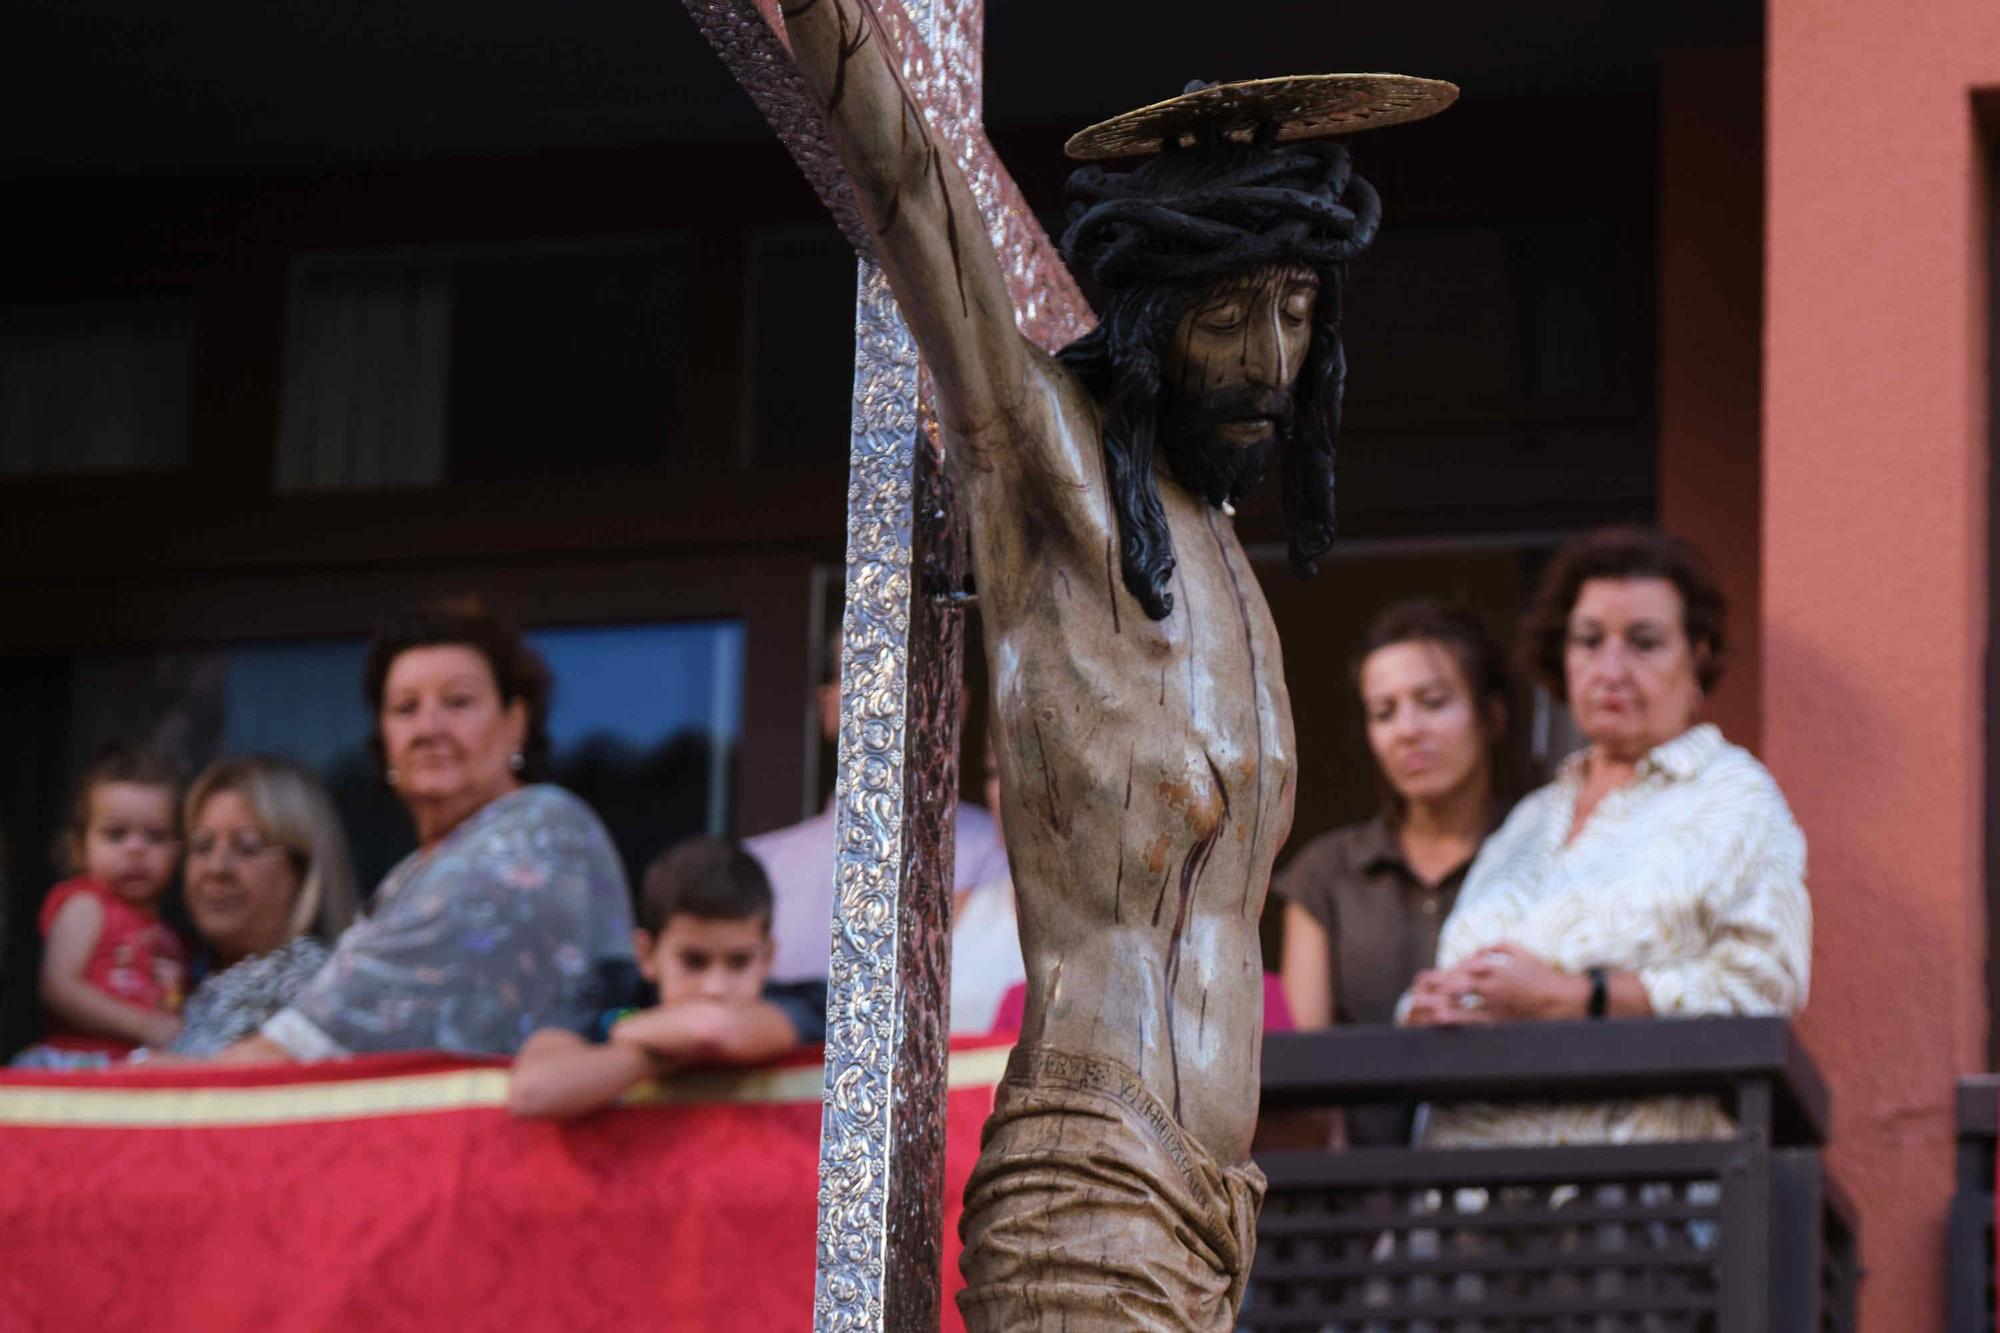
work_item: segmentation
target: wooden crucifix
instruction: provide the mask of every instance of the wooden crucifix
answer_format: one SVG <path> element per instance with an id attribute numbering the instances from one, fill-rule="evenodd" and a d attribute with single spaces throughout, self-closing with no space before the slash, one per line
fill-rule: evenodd
<path id="1" fill-rule="evenodd" d="M 1065 145 L 1073 159 L 1140 161 L 1130 169 L 1080 168 L 1068 188 L 1085 206 L 1064 235 L 1065 252 L 1108 292 L 1104 321 L 1051 355 L 1017 327 L 1053 313 L 1022 280 L 1061 272 L 1008 234 L 1021 215 L 997 196 L 991 158 L 967 149 L 969 86 L 939 78 L 962 47 L 948 16 L 857 0 L 795 0 L 781 14 L 805 86 L 823 117 L 876 261 L 862 280 L 843 662 L 842 765 L 816 1313 L 821 1327 L 924 1328 L 936 1320 L 936 1186 L 944 976 L 942 866 L 948 863 L 957 629 L 942 612 L 963 569 L 947 490 L 962 492 L 993 688 L 992 737 L 1028 987 L 1023 1019 L 966 1194 L 963 1314 L 975 1330 L 1231 1329 L 1248 1279 L 1263 1179 L 1248 1155 L 1257 1115 L 1263 965 L 1256 925 L 1292 812 L 1293 731 L 1274 623 L 1234 527 L 1235 502 L 1281 460 L 1291 563 L 1308 577 L 1333 540 L 1333 455 L 1345 372 L 1340 299 L 1348 261 L 1372 241 L 1382 209 L 1338 137 L 1432 114 L 1456 96 L 1451 85 L 1393 75 L 1307 75 L 1209 86 L 1100 122 Z M 907 410 L 918 381 L 913 344 L 924 352 L 935 418 Z"/>
<path id="2" fill-rule="evenodd" d="M 942 1167 L 947 1041 L 947 955 L 962 665 L 963 528 L 945 481 L 914 342 L 900 317 L 815 104 L 793 63 L 772 0 L 686 0 L 694 19 L 783 140 L 859 253 L 836 808 L 836 907 L 830 966 L 815 1318 L 816 1330 L 918 1330 L 937 1327 L 942 1223 Z M 887 0 L 879 9 L 902 54 L 902 76 L 945 137 L 979 201 L 1023 333 L 1051 350 L 1087 329 L 1091 313 L 988 142 L 981 125 L 983 0 Z"/>

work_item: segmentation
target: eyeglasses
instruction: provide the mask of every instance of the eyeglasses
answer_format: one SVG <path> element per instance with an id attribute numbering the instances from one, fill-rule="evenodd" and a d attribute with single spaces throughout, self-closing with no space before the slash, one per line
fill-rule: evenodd
<path id="1" fill-rule="evenodd" d="M 252 836 L 240 836 L 226 839 L 210 833 L 198 833 L 190 840 L 189 853 L 191 859 L 212 859 L 227 851 L 240 861 L 255 860 L 272 853 L 282 853 L 287 850 L 280 845 Z"/>

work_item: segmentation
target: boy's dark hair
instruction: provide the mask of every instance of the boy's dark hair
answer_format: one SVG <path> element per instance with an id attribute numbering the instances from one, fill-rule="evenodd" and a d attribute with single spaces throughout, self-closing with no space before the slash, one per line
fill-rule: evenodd
<path id="1" fill-rule="evenodd" d="M 767 875 L 759 862 L 735 842 L 709 836 L 698 836 L 682 841 L 655 858 L 643 876 L 637 924 L 651 935 L 658 935 L 675 915 L 684 914 L 706 920 L 760 920 L 768 930 L 773 908 L 773 895 Z"/>
<path id="2" fill-rule="evenodd" d="M 182 781 L 179 771 L 164 758 L 151 751 L 115 743 L 106 747 L 74 787 L 68 817 L 52 851 L 52 859 L 65 875 L 76 875 L 82 870 L 78 853 L 90 820 L 92 795 L 99 786 L 117 783 L 159 788 L 167 791 L 177 834 L 180 828 L 180 801 Z"/>

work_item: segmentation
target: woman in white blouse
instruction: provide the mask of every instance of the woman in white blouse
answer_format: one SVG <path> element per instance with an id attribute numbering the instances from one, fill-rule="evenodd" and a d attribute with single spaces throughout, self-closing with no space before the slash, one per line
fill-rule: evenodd
<path id="1" fill-rule="evenodd" d="M 1704 692 L 1721 676 L 1724 600 L 1693 547 L 1664 534 L 1628 529 L 1593 533 L 1564 547 L 1547 571 L 1524 629 L 1524 647 L 1548 686 L 1568 703 L 1589 746 L 1564 763 L 1555 781 L 1526 798 L 1482 849 L 1440 938 L 1436 968 L 1418 975 L 1402 1019 L 1412 1025 L 1465 1025 L 1527 1020 L 1710 1015 L 1792 1015 L 1806 1002 L 1812 916 L 1804 884 L 1805 841 L 1773 779 L 1757 760 L 1699 719 Z M 1615 1104 L 1435 1108 L 1425 1141 L 1442 1144 L 1609 1142 L 1707 1137 L 1730 1132 L 1714 1099 L 1671 1097 Z"/>

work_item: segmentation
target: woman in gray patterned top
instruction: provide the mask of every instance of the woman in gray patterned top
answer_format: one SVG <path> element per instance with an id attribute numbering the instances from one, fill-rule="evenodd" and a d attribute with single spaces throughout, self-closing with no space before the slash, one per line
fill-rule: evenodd
<path id="1" fill-rule="evenodd" d="M 380 629 L 369 649 L 363 686 L 377 723 L 373 742 L 388 780 L 413 816 L 420 846 L 378 888 L 371 916 L 342 935 L 329 962 L 291 1003 L 218 1058 L 229 1060 L 317 1060 L 365 1052 L 436 1049 L 473 1054 L 512 1055 L 540 1027 L 585 1028 L 609 1002 L 608 979 L 631 968 L 633 919 L 625 875 L 607 832 L 583 802 L 557 787 L 530 783 L 547 761 L 548 671 L 517 634 L 474 599 L 452 599 L 417 608 Z"/>
<path id="2" fill-rule="evenodd" d="M 330 944 L 353 918 L 354 889 L 348 847 L 332 803 L 316 778 L 283 759 L 252 757 L 215 762 L 194 782 L 186 801 L 186 901 L 207 955 L 210 971 L 185 1004 L 183 1029 L 169 1049 L 179 1056 L 207 1057 L 254 1032 L 298 994 L 328 960 Z"/>

